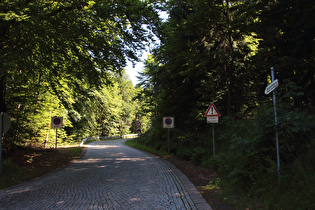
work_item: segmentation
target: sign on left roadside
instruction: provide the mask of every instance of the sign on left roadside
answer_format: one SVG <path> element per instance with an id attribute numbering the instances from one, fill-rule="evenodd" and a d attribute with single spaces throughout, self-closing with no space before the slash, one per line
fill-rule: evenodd
<path id="1" fill-rule="evenodd" d="M 52 117 L 51 120 L 51 128 L 62 128 L 63 124 L 63 117 Z"/>

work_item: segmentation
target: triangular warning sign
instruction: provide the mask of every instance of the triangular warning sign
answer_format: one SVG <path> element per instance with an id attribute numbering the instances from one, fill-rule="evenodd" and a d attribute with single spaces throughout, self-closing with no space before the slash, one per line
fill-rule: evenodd
<path id="1" fill-rule="evenodd" d="M 205 112 L 205 117 L 217 116 L 221 116 L 219 112 L 213 103 L 211 101 L 211 103 L 206 113 Z"/>

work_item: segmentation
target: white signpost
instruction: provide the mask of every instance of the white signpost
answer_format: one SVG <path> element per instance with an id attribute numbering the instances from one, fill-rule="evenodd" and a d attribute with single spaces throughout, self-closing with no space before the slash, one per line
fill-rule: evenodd
<path id="1" fill-rule="evenodd" d="M 168 154 L 170 150 L 169 147 L 169 130 L 170 128 L 174 128 L 174 117 L 163 117 L 163 128 L 167 128 L 168 130 L 167 141 L 168 139 Z"/>
<path id="2" fill-rule="evenodd" d="M 221 116 L 221 115 L 213 103 L 211 101 L 211 103 L 207 110 L 205 114 L 205 117 L 207 117 L 207 123 L 211 123 L 212 125 L 212 129 L 213 145 L 213 154 L 215 154 L 215 146 L 214 129 L 214 123 L 218 123 L 219 121 L 219 116 Z"/>
<path id="3" fill-rule="evenodd" d="M 273 82 L 267 86 L 265 90 L 265 94 L 267 94 L 267 95 L 271 92 L 275 90 L 278 86 L 278 79 L 274 80 Z"/>
<path id="4" fill-rule="evenodd" d="M 207 117 L 207 123 L 218 123 L 219 121 L 219 117 L 215 116 L 209 116 L 211 117 Z"/>
<path id="5" fill-rule="evenodd" d="M 163 117 L 163 128 L 174 128 L 174 117 Z"/>
<path id="6" fill-rule="evenodd" d="M 1 174 L 1 162 L 2 152 L 1 154 L 2 148 L 2 135 L 6 133 L 9 129 L 11 126 L 11 119 L 7 113 L 5 113 L 1 112 L 0 115 L 0 176 Z"/>
<path id="7" fill-rule="evenodd" d="M 52 117 L 51 120 L 51 128 L 62 128 L 63 124 L 63 118 L 61 117 Z"/>
<path id="8" fill-rule="evenodd" d="M 272 83 L 266 87 L 265 92 L 265 94 L 270 94 L 268 93 L 273 92 L 273 103 L 274 107 L 275 123 L 276 142 L 277 158 L 277 165 L 278 177 L 280 183 L 280 159 L 279 148 L 278 133 L 277 129 L 278 125 L 277 118 L 276 101 L 276 94 L 274 90 L 278 87 L 278 81 L 279 80 L 275 79 L 274 73 L 274 69 L 275 68 L 271 67 L 271 75 Z"/>

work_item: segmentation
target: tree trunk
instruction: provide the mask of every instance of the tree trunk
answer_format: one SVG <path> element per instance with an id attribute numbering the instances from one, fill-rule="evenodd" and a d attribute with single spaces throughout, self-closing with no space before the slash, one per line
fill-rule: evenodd
<path id="1" fill-rule="evenodd" d="M 5 76 L 2 76 L 0 80 L 0 112 L 6 112 L 7 110 L 5 101 L 6 85 L 5 80 Z"/>

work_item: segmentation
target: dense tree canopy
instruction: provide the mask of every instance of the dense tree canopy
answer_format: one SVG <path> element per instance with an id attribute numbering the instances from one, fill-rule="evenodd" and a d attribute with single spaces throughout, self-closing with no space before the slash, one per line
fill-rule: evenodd
<path id="1" fill-rule="evenodd" d="M 275 67 L 276 77 L 281 82 L 277 91 L 278 126 L 283 177 L 295 174 L 292 163 L 297 164 L 303 153 L 309 162 L 314 156 L 314 133 L 315 123 L 314 119 L 315 49 L 315 29 L 313 20 L 315 12 L 314 2 L 310 0 L 296 1 L 287 0 L 279 1 L 258 1 L 246 0 L 214 1 L 195 0 L 191 1 L 171 0 L 167 2 L 169 17 L 160 29 L 161 44 L 147 60 L 145 68 L 141 76 L 143 89 L 142 94 L 146 95 L 153 115 L 152 126 L 145 143 L 167 152 L 166 136 L 162 126 L 162 116 L 175 116 L 175 127 L 171 133 L 171 152 L 205 166 L 218 167 L 230 182 L 239 184 L 240 189 L 249 189 L 260 192 L 269 190 L 276 175 L 276 160 L 273 104 L 270 96 L 264 95 L 264 89 L 271 82 L 270 68 Z M 209 130 L 204 115 L 210 102 L 214 102 L 222 115 L 216 129 L 218 155 L 213 156 Z"/>
<path id="2" fill-rule="evenodd" d="M 82 134 L 98 134 L 109 135 L 127 133 L 133 119 L 134 118 L 132 100 L 135 90 L 122 72 L 127 60 L 138 61 L 138 53 L 152 38 L 159 21 L 157 10 L 158 4 L 150 1 L 102 1 L 98 0 L 92 1 L 83 0 L 67 1 L 51 1 L 23 0 L 19 1 L 8 0 L 0 2 L 0 43 L 0 112 L 5 111 L 9 113 L 12 119 L 11 137 L 14 141 L 25 142 L 34 138 L 43 138 L 49 130 L 49 116 L 61 115 L 65 117 L 66 134 L 77 135 L 76 131 Z"/>
<path id="3" fill-rule="evenodd" d="M 78 80 L 85 80 L 91 85 L 100 83 L 109 76 L 109 71 L 119 71 L 126 63 L 126 58 L 137 60 L 136 52 L 143 47 L 152 32 L 145 28 L 143 24 L 152 25 L 156 21 L 157 16 L 152 5 L 144 1 L 104 1 L 76 1 L 72 2 L 58 1 L 4 1 L 1 5 L 1 82 L 8 84 L 13 80 L 28 80 L 38 84 L 48 81 L 48 85 L 58 94 L 61 79 L 66 79 L 68 84 L 77 87 Z M 5 110 L 4 96 L 1 97 L 1 108 Z"/>
<path id="4" fill-rule="evenodd" d="M 304 177 L 312 177 L 315 169 L 305 165 L 314 161 L 315 153 L 314 133 L 315 81 L 315 25 L 314 21 L 315 9 L 313 0 L 258 0 L 170 0 L 166 1 L 98 0 L 51 1 L 45 0 L 0 0 L 0 111 L 8 112 L 12 119 L 12 128 L 4 137 L 5 148 L 10 149 L 9 144 L 48 145 L 51 140 L 50 117 L 55 116 L 64 116 L 65 127 L 57 132 L 63 141 L 70 141 L 90 135 L 116 135 L 134 132 L 134 120 L 140 120 L 146 133 L 144 143 L 161 150 L 167 151 L 166 134 L 162 127 L 162 116 L 174 116 L 175 128 L 170 133 L 170 152 L 204 166 L 215 168 L 222 172 L 228 181 L 246 192 L 263 193 L 273 188 L 277 174 L 276 167 L 274 113 L 270 95 L 264 95 L 264 88 L 271 82 L 270 68 L 274 67 L 280 84 L 276 91 L 277 96 L 278 126 L 282 166 L 281 178 L 297 188 L 315 180 Z M 138 61 L 138 51 L 144 49 L 149 42 L 158 37 L 161 44 L 152 50 L 152 54 L 145 60 L 138 87 L 134 88 L 123 70 L 127 60 Z M 213 156 L 208 125 L 203 115 L 210 103 L 214 102 L 222 115 L 216 127 L 217 153 Z M 158 10 L 166 10 L 170 17 L 162 23 L 158 16 Z M 304 193 L 312 200 L 315 191 L 307 188 Z M 307 167 L 306 176 L 300 176 Z M 298 166 L 303 172 L 294 171 Z"/>

